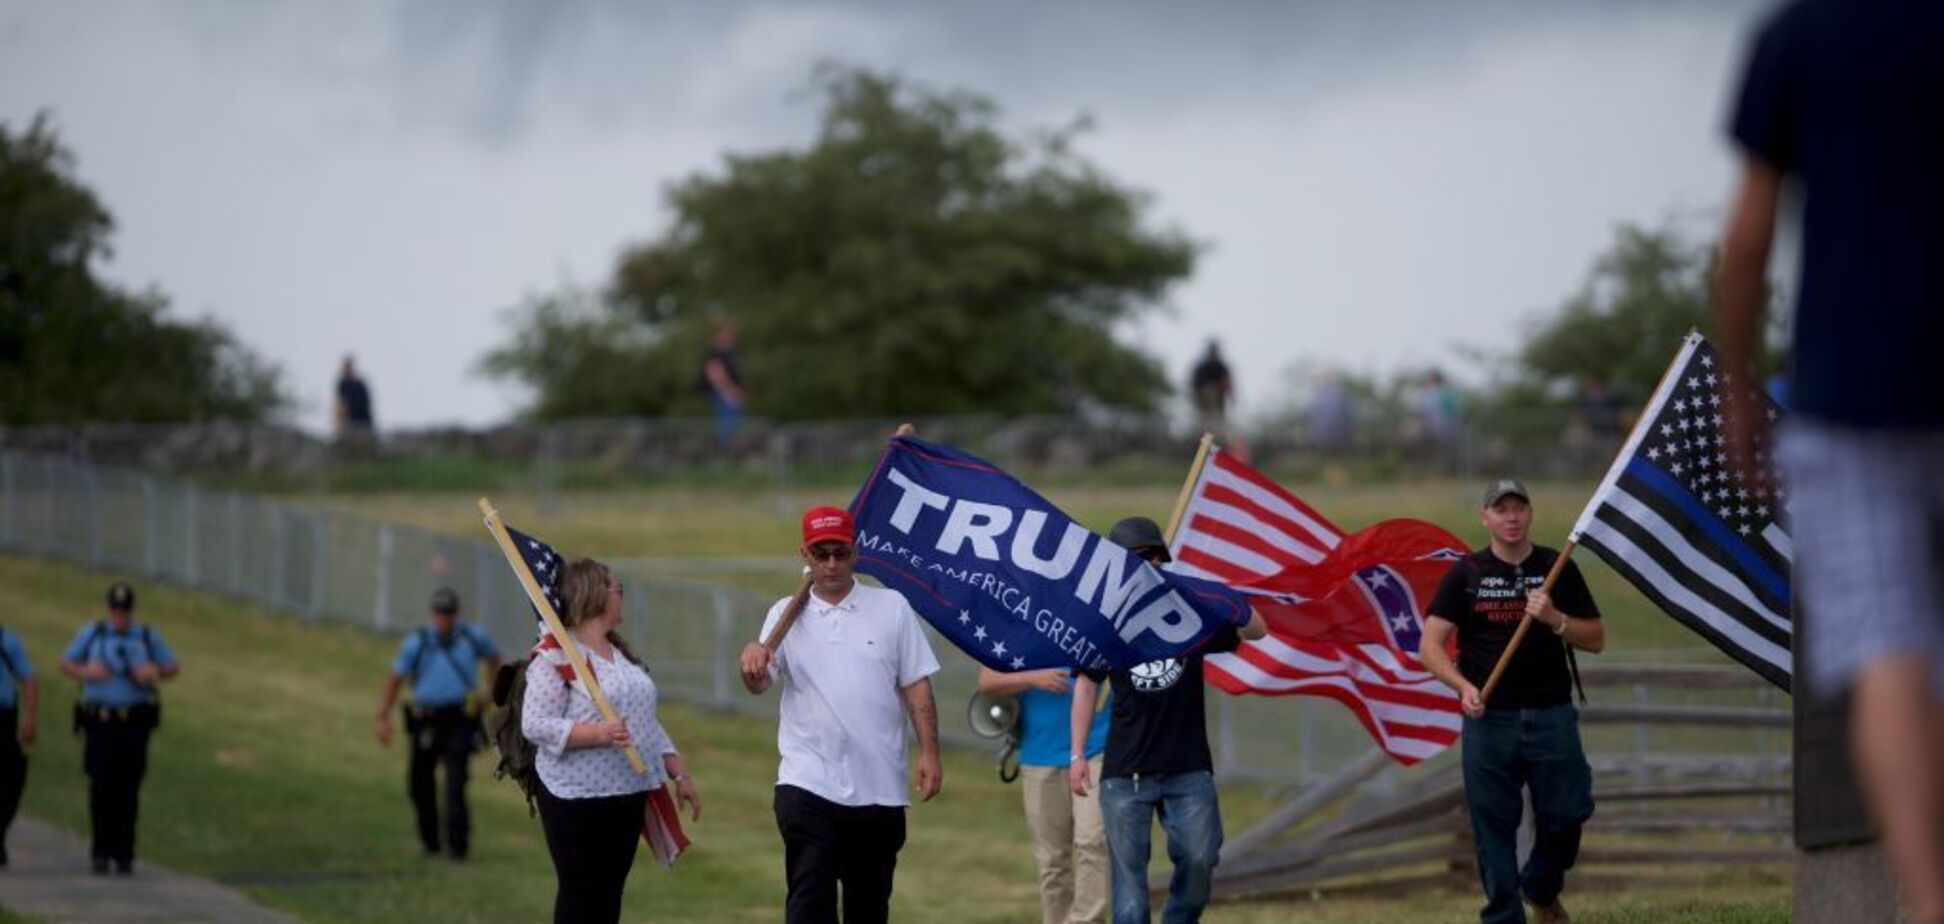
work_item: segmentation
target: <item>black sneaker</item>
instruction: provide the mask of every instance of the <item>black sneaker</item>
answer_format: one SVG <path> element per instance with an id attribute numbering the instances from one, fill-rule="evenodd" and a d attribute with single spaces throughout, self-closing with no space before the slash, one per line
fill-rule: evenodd
<path id="1" fill-rule="evenodd" d="M 109 871 L 109 862 L 108 858 L 102 857 L 96 857 L 92 859 L 92 870 L 95 875 L 106 875 Z"/>
<path id="2" fill-rule="evenodd" d="M 134 874 L 133 864 L 132 860 L 118 860 L 115 865 L 117 874 L 126 876 Z"/>

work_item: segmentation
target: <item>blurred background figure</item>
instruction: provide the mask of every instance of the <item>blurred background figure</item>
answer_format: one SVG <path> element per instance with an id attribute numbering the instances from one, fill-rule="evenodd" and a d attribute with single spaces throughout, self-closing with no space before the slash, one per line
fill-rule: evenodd
<path id="1" fill-rule="evenodd" d="M 1327 455 L 1339 453 L 1348 447 L 1353 431 L 1353 398 L 1340 372 L 1327 372 L 1319 379 L 1311 396 L 1307 410 L 1308 438 L 1313 447 Z"/>
<path id="2" fill-rule="evenodd" d="M 18 635 L 0 626 L 0 867 L 8 866 L 6 835 L 16 814 L 24 788 L 27 771 L 27 755 L 25 749 L 32 746 L 37 736 L 38 683 Z"/>
<path id="3" fill-rule="evenodd" d="M 343 360 L 335 391 L 335 422 L 337 438 L 341 447 L 357 451 L 370 450 L 375 444 L 375 438 L 370 389 L 358 373 L 352 356 L 347 355 Z"/>
<path id="4" fill-rule="evenodd" d="M 1446 381 L 1440 369 L 1432 369 L 1427 373 L 1423 388 L 1418 392 L 1417 417 L 1422 436 L 1435 449 L 1448 448 L 1458 440 L 1460 425 L 1460 411 L 1458 394 Z"/>
<path id="5" fill-rule="evenodd" d="M 743 416 L 746 395 L 737 353 L 737 332 L 732 318 L 720 318 L 715 321 L 709 349 L 703 359 L 701 370 L 702 385 L 707 395 L 716 424 L 715 433 L 718 443 L 725 446 L 732 442 L 738 434 Z"/>
<path id="6" fill-rule="evenodd" d="M 1736 473 L 1748 472 L 1769 419 L 1754 397 L 1762 323 L 1770 300 L 1766 276 L 1785 183 L 1799 184 L 1801 254 L 1789 382 L 1790 410 L 1773 449 L 1789 489 L 1802 663 L 1809 697 L 1851 692 L 1849 733 L 1853 768 L 1911 922 L 1944 923 L 1944 565 L 1944 391 L 1936 381 L 1934 353 L 1944 338 L 1944 278 L 1936 270 L 1944 245 L 1944 179 L 1944 5 L 1810 1 L 1784 6 L 1757 31 L 1729 131 L 1744 160 L 1720 253 L 1716 300 L 1726 379 L 1720 389 Z"/>
<path id="7" fill-rule="evenodd" d="M 1230 369 L 1221 356 L 1219 342 L 1210 338 L 1203 355 L 1191 371 L 1189 389 L 1201 427 L 1211 432 L 1218 432 L 1226 427 L 1228 409 L 1234 395 L 1234 385 Z"/>

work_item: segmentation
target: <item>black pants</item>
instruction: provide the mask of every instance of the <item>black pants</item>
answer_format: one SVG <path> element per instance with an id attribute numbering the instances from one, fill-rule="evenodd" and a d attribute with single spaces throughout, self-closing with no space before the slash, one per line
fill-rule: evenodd
<path id="1" fill-rule="evenodd" d="M 469 850 L 469 814 L 465 796 L 470 760 L 476 739 L 477 723 L 460 707 L 431 710 L 422 718 L 408 718 L 407 727 L 411 742 L 408 776 L 408 791 L 415 810 L 418 834 L 426 852 L 437 853 L 441 848 L 439 814 L 435 768 L 441 763 L 445 766 L 446 842 L 454 858 L 464 858 Z"/>
<path id="2" fill-rule="evenodd" d="M 619 921 L 626 880 L 632 866 L 643 827 L 647 792 L 579 799 L 557 798 L 542 785 L 538 790 L 537 807 L 558 881 L 553 918 L 555 924 L 608 924 Z"/>
<path id="3" fill-rule="evenodd" d="M 16 708 L 0 709 L 0 864 L 6 861 L 5 837 L 16 815 L 23 791 L 27 772 L 27 759 L 18 739 L 17 725 L 18 715 Z"/>
<path id="4" fill-rule="evenodd" d="M 110 860 L 123 865 L 133 862 L 139 789 L 146 770 L 147 753 L 151 729 L 145 722 L 122 719 L 99 719 L 84 725 L 84 769 L 90 780 L 89 800 L 92 831 L 91 857 L 98 861 Z"/>
<path id="5" fill-rule="evenodd" d="M 836 924 L 840 882 L 844 924 L 876 924 L 887 921 L 897 854 L 906 841 L 905 809 L 894 806 L 842 806 L 795 786 L 779 785 L 774 792 L 774 813 L 785 844 L 787 885 L 786 924 Z"/>

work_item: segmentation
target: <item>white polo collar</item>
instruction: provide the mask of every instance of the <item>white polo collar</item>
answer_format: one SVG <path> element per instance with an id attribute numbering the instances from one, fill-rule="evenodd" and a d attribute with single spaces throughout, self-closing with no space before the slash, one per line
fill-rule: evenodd
<path id="1" fill-rule="evenodd" d="M 859 584 L 853 579 L 852 587 L 843 599 L 836 603 L 829 603 L 817 596 L 812 591 L 808 602 L 816 608 L 811 611 L 818 615 L 826 615 L 834 611 L 841 610 L 847 613 L 856 613 L 859 608 Z"/>

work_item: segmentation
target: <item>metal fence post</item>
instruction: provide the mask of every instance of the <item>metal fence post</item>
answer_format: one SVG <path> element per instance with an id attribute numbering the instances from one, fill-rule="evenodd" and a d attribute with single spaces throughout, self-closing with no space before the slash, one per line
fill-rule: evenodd
<path id="1" fill-rule="evenodd" d="M 228 580 L 230 592 L 240 595 L 243 593 L 243 533 L 242 494 L 233 490 L 228 497 L 229 541 L 229 557 Z"/>
<path id="2" fill-rule="evenodd" d="M 373 611 L 373 626 L 381 631 L 390 629 L 395 538 L 394 529 L 389 523 L 379 526 L 375 596 Z"/>
<path id="3" fill-rule="evenodd" d="M 273 608 L 279 608 L 284 597 L 286 544 L 286 523 L 285 511 L 281 505 L 272 505 L 270 509 L 272 516 L 272 567 L 271 580 L 268 595 L 268 605 Z"/>
<path id="4" fill-rule="evenodd" d="M 324 514 L 316 513 L 309 516 L 311 539 L 310 583 L 307 615 L 314 619 L 323 615 L 325 588 L 327 522 Z"/>
<path id="5" fill-rule="evenodd" d="M 733 703 L 730 686 L 731 674 L 735 664 L 733 614 L 731 603 L 726 589 L 718 588 L 712 592 L 715 636 L 713 667 L 713 701 L 718 707 L 727 708 Z"/>
<path id="6" fill-rule="evenodd" d="M 142 560 L 144 573 L 152 577 L 160 576 L 159 559 L 159 540 L 160 512 L 158 508 L 155 480 L 152 476 L 143 476 L 140 481 L 144 513 L 143 547 Z"/>
<path id="7" fill-rule="evenodd" d="M 198 588 L 201 584 L 200 563 L 201 552 L 200 507 L 200 492 L 196 485 L 188 484 L 183 489 L 185 516 L 184 580 L 187 585 Z"/>

